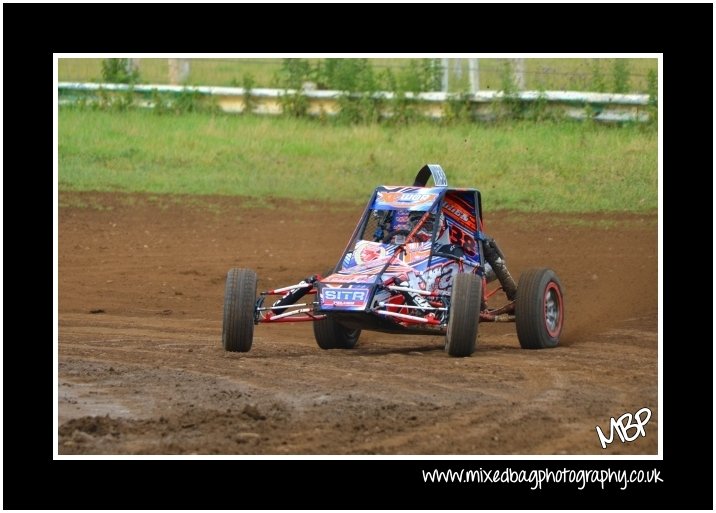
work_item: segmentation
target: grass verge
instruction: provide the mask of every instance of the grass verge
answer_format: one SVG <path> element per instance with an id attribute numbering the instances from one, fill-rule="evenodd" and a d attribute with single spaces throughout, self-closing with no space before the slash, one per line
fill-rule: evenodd
<path id="1" fill-rule="evenodd" d="M 410 184 L 416 171 L 426 162 L 442 164 L 451 186 L 479 188 L 483 193 L 484 209 L 506 209 L 525 212 L 551 211 L 562 212 L 654 211 L 657 207 L 657 131 L 633 125 L 607 126 L 575 122 L 512 122 L 500 125 L 472 124 L 444 126 L 427 122 L 404 127 L 376 126 L 339 126 L 314 120 L 227 115 L 192 114 L 160 116 L 146 111 L 109 112 L 60 108 L 59 117 L 59 189 L 71 191 L 121 191 L 159 194 L 220 195 L 325 200 L 355 204 L 364 203 L 375 186 L 382 184 Z"/>

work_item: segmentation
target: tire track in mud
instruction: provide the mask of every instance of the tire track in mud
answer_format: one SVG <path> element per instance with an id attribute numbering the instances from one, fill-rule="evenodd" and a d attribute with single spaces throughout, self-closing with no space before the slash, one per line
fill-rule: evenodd
<path id="1" fill-rule="evenodd" d="M 482 334 L 476 357 L 465 359 L 447 358 L 435 336 L 433 345 L 413 346 L 410 339 L 403 348 L 387 336 L 371 334 L 364 346 L 352 351 L 320 351 L 310 339 L 273 341 L 261 336 L 250 354 L 225 354 L 219 345 L 219 323 L 205 323 L 192 330 L 193 321 L 105 317 L 99 327 L 84 327 L 81 316 L 77 316 L 63 323 L 62 361 L 71 358 L 87 371 L 96 396 L 84 406 L 110 416 L 146 419 L 145 430 L 167 428 L 155 419 L 175 418 L 177 425 L 195 424 L 205 431 L 208 427 L 195 419 L 200 403 L 204 417 L 226 424 L 219 439 L 232 436 L 234 423 L 240 425 L 247 407 L 268 418 L 265 412 L 283 412 L 282 422 L 260 432 L 273 434 L 266 440 L 247 435 L 234 449 L 273 453 L 313 453 L 318 447 L 312 441 L 336 437 L 342 426 L 351 426 L 351 430 L 338 436 L 352 453 L 454 454 L 447 432 L 465 432 L 458 453 L 479 454 L 503 450 L 504 443 L 509 442 L 512 454 L 522 454 L 541 447 L 552 447 L 571 432 L 583 430 L 582 417 L 589 415 L 599 424 L 619 403 L 605 382 L 604 392 L 596 397 L 575 393 L 583 383 L 583 375 L 572 368 L 590 368 L 590 360 L 604 349 L 600 344 L 588 344 L 590 351 L 576 354 L 572 348 L 559 348 L 549 352 L 522 351 L 514 345 L 514 337 Z M 545 441 L 522 436 L 526 425 L 560 424 L 560 430 Z M 61 362 L 61 373 L 74 379 L 61 381 L 60 390 L 68 383 L 77 386 L 76 368 Z M 100 399 L 117 395 L 126 399 L 114 406 L 96 409 Z M 315 424 L 310 440 L 287 435 L 307 429 L 305 424 Z M 131 325 L 131 336 L 113 341 L 107 337 L 114 329 L 126 332 Z M 556 406 L 575 410 L 566 418 L 552 413 Z M 630 370 L 632 366 L 628 358 L 610 372 Z M 601 416 L 590 412 L 595 404 L 606 409 Z M 278 448 L 271 442 L 276 437 L 287 442 Z M 207 389 L 217 399 L 206 402 Z M 187 388 L 196 382 L 201 386 L 193 392 Z M 100 447 L 115 447 L 107 439 Z M 582 433 L 587 442 L 595 433 Z M 290 354 L 280 354 L 284 347 L 290 347 Z M 572 448 L 566 440 L 562 452 Z M 226 450 L 224 444 L 217 445 L 218 452 Z M 107 362 L 116 362 L 109 373 Z"/>

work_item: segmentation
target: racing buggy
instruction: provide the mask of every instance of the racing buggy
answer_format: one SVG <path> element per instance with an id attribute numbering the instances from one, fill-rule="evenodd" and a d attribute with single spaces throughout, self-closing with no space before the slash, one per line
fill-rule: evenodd
<path id="1" fill-rule="evenodd" d="M 557 275 L 550 268 L 532 268 L 522 273 L 517 285 L 508 271 L 503 253 L 494 240 L 484 232 L 480 191 L 473 188 L 449 188 L 443 168 L 436 164 L 427 164 L 419 170 L 412 186 L 380 186 L 375 189 L 346 247 L 334 268 L 324 275 L 316 274 L 291 285 L 257 293 L 257 275 L 252 269 L 231 268 L 227 275 L 223 314 L 222 345 L 226 351 L 245 352 L 251 350 L 255 325 L 285 322 L 312 322 L 316 342 L 321 349 L 351 349 L 357 345 L 362 329 L 398 334 L 444 335 L 446 353 L 452 356 L 469 356 L 475 351 L 479 324 L 485 322 L 515 322 L 520 347 L 533 350 L 558 345 L 564 322 L 563 288 Z M 505 297 L 502 306 L 488 307 L 489 299 L 501 290 Z M 495 281 L 497 285 L 488 291 L 488 284 Z M 434 185 L 426 186 L 431 177 Z"/>

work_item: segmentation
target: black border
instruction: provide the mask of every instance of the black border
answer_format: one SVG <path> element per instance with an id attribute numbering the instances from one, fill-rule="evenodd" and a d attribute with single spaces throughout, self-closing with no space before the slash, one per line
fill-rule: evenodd
<path id="1" fill-rule="evenodd" d="M 674 315 L 664 315 L 664 461 L 555 461 L 350 461 L 52 461 L 52 325 L 44 316 L 51 308 L 49 253 L 52 185 L 44 176 L 52 169 L 52 52 L 387 52 L 664 52 L 664 131 L 664 312 L 679 312 L 684 277 L 690 277 L 687 304 L 697 304 L 702 272 L 682 265 L 694 255 L 703 258 L 697 240 L 683 235 L 678 228 L 703 224 L 699 206 L 713 203 L 697 196 L 704 191 L 702 165 L 712 170 L 714 161 L 698 162 L 702 148 L 712 149 L 711 108 L 697 108 L 689 99 L 712 91 L 712 6 L 649 4 L 538 5 L 432 4 L 287 4 L 219 5 L 72 4 L 4 4 L 4 141 L 5 229 L 4 275 L 9 284 L 5 298 L 3 401 L 3 509 L 295 509 L 299 508 L 362 509 L 669 509 L 713 509 L 712 474 L 698 470 L 713 452 L 711 413 L 702 403 L 712 404 L 712 344 L 684 334 L 698 319 L 683 325 Z M 660 469 L 664 482 L 657 486 L 631 486 L 626 490 L 556 486 L 533 492 L 521 485 L 480 487 L 450 484 L 423 484 L 420 469 L 465 467 Z M 191 24 L 191 35 L 179 38 L 170 30 L 172 24 Z M 42 318 L 42 330 L 35 329 L 35 317 Z M 688 37 L 676 35 L 686 28 Z"/>

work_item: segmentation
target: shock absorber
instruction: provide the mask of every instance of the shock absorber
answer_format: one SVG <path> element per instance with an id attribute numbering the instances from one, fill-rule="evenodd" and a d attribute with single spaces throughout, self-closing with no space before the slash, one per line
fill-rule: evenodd
<path id="1" fill-rule="evenodd" d="M 317 276 L 314 275 L 305 279 L 298 283 L 298 287 L 289 290 L 285 295 L 275 302 L 273 303 L 272 307 L 285 306 L 293 304 L 310 291 L 313 285 L 317 280 Z M 272 308 L 272 312 L 276 314 L 284 313 L 285 309 L 281 308 Z"/>
<path id="2" fill-rule="evenodd" d="M 502 252 L 494 239 L 485 235 L 483 243 L 485 259 L 499 281 L 508 299 L 512 301 L 516 298 L 517 290 L 517 286 L 508 269 Z M 488 282 L 489 280 L 489 271 L 488 269 Z"/>

